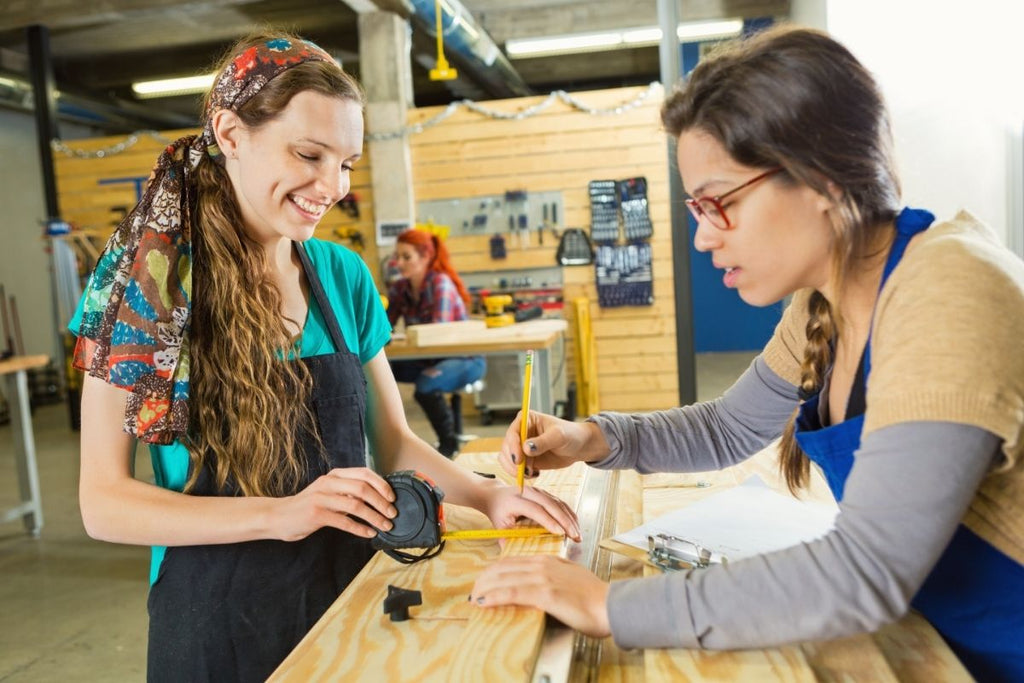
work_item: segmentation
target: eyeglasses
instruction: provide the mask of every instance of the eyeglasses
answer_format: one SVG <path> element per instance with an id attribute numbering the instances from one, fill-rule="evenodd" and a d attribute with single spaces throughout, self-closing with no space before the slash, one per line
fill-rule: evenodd
<path id="1" fill-rule="evenodd" d="M 783 170 L 780 166 L 767 171 L 736 187 L 720 195 L 713 197 L 707 197 L 689 198 L 684 201 L 695 220 L 699 221 L 703 215 L 712 225 L 721 230 L 729 230 L 733 227 L 726 214 L 721 202 L 731 195 L 757 182 Z"/>

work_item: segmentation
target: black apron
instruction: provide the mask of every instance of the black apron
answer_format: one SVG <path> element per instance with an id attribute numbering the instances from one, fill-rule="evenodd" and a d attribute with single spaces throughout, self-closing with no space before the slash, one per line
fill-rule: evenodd
<path id="1" fill-rule="evenodd" d="M 297 542 L 262 540 L 229 544 L 168 547 L 149 597 L 148 681 L 265 681 L 374 554 L 368 540 L 326 527 Z M 305 363 L 313 379 L 311 405 L 327 455 L 326 462 L 312 437 L 302 429 L 296 438 L 309 467 L 301 489 L 332 468 L 366 466 L 364 419 L 367 386 L 359 358 L 350 352 L 319 279 L 302 246 L 295 244 L 311 289 L 326 322 L 336 353 L 288 361 Z M 238 495 L 236 486 L 227 491 L 216 491 L 210 469 L 203 468 L 192 495 Z"/>

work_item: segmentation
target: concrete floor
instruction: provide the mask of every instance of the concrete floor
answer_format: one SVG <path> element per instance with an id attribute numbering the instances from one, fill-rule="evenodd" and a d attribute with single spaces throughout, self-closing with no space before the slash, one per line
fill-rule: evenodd
<path id="1" fill-rule="evenodd" d="M 144 547 L 124 546 L 94 541 L 86 536 L 78 513 L 78 433 L 70 430 L 66 406 L 59 404 L 37 408 L 33 419 L 44 512 L 44 527 L 38 540 L 26 534 L 20 521 L 0 524 L 0 683 L 64 681 L 131 681 L 144 679 L 147 633 L 146 603 L 149 550 Z M 747 353 L 700 354 L 697 365 L 699 400 L 717 397 L 748 366 L 753 354 Z M 0 427 L 0 511 L 18 503 L 17 477 L 13 459 L 11 427 Z M 432 442 L 434 435 L 420 410 L 411 399 L 411 387 L 402 387 L 411 426 L 419 434 Z M 482 437 L 502 435 L 511 415 L 498 415 L 493 425 L 484 427 L 469 418 L 464 430 Z M 151 478 L 148 454 L 141 450 L 137 462 L 137 477 Z"/>

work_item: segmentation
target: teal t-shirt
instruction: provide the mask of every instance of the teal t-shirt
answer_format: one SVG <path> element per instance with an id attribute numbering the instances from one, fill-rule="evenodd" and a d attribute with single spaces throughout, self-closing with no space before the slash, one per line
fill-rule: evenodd
<path id="1" fill-rule="evenodd" d="M 369 362 L 390 340 L 391 328 L 369 271 L 360 257 L 344 246 L 317 239 L 311 239 L 304 243 L 311 262 L 319 277 L 350 351 L 358 356 L 361 363 Z M 156 485 L 175 491 L 182 491 L 188 476 L 189 456 L 186 446 L 177 441 L 167 445 L 149 445 Z M 300 358 L 321 355 L 335 352 L 322 312 L 311 294 L 309 309 L 300 340 Z M 166 547 L 153 546 L 149 583 L 155 582 Z M 68 326 L 70 331 L 77 335 L 80 325 L 84 300 L 83 296 Z"/>

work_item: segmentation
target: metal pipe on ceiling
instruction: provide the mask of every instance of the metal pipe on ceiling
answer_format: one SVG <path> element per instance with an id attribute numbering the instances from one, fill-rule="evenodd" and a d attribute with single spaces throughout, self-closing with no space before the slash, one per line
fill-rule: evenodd
<path id="1" fill-rule="evenodd" d="M 466 71 L 468 76 L 492 97 L 498 98 L 528 96 L 534 94 L 491 37 L 476 21 L 468 10 L 457 0 L 441 0 L 442 34 L 446 56 L 461 70 Z M 408 0 L 414 11 L 409 18 L 414 27 L 432 37 L 436 37 L 436 0 Z"/>

